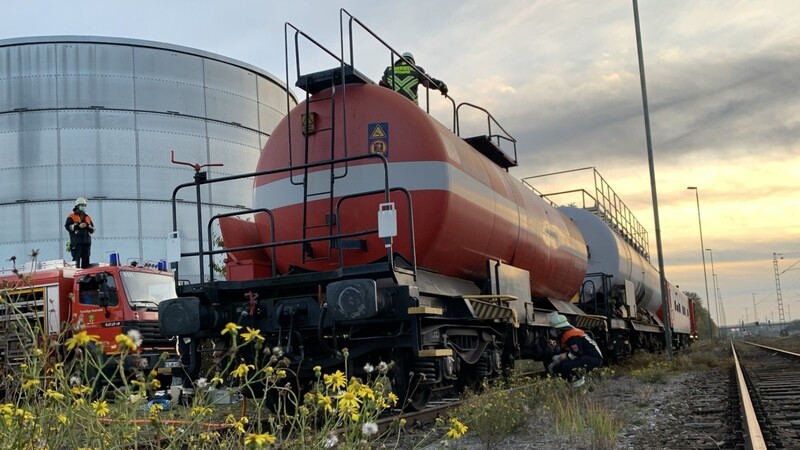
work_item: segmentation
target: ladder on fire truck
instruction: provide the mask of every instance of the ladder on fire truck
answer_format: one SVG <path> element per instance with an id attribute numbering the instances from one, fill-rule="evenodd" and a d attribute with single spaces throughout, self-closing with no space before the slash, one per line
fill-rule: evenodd
<path id="1" fill-rule="evenodd" d="M 53 261 L 31 262 L 19 268 L 7 269 L 0 269 L 0 277 L 2 284 L 0 291 L 0 363 L 13 367 L 18 366 L 28 360 L 27 356 L 36 343 L 36 338 L 57 332 L 61 325 L 56 317 L 48 316 L 47 305 L 49 295 L 53 295 L 60 288 L 54 283 L 47 286 L 31 284 L 26 276 L 36 271 L 55 269 L 61 269 L 69 267 L 62 259 Z"/>

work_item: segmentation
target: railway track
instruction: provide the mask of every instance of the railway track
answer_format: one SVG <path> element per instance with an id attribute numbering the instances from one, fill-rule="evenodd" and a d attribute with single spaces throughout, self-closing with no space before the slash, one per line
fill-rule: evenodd
<path id="1" fill-rule="evenodd" d="M 800 448 L 800 392 L 797 387 L 800 383 L 800 354 L 789 352 L 779 349 L 742 341 L 731 344 L 734 356 L 742 417 L 742 428 L 745 448 L 760 449 Z"/>

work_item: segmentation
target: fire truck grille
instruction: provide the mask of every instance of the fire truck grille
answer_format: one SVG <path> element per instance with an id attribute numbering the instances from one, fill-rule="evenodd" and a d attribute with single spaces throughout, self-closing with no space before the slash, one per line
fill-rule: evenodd
<path id="1" fill-rule="evenodd" d="M 144 348 L 171 348 L 175 345 L 174 341 L 170 341 L 168 338 L 161 335 L 158 320 L 141 320 L 139 321 L 124 321 L 122 325 L 122 331 L 126 333 L 130 330 L 136 329 L 141 333 L 143 341 L 141 347 Z"/>

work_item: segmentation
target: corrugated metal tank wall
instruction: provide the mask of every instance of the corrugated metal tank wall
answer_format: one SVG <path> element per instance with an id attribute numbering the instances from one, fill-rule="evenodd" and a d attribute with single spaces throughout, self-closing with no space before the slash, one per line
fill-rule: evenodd
<path id="1" fill-rule="evenodd" d="M 286 86 L 274 76 L 245 63 L 198 50 L 161 43 L 117 38 L 68 36 L 0 40 L 0 214 L 5 220 L 0 229 L 0 267 L 8 267 L 11 255 L 23 263 L 34 248 L 39 250 L 38 260 L 72 259 L 64 247 L 69 238 L 63 224 L 77 197 L 89 198 L 88 210 L 98 228 L 93 237 L 92 262 L 106 260 L 107 252 L 120 251 L 123 260 L 134 258 L 155 261 L 166 257 L 167 237 L 172 228 L 171 196 L 176 184 L 193 181 L 193 169 L 170 163 L 170 151 L 175 150 L 176 159 L 193 163 L 221 163 L 225 166 L 208 168 L 211 179 L 254 170 L 265 141 L 286 110 Z M 243 180 L 239 183 L 203 191 L 204 222 L 213 214 L 229 212 L 252 203 L 252 180 Z M 196 206 L 179 205 L 179 226 L 184 251 L 197 251 Z M 196 261 L 184 260 L 181 265 L 181 278 L 195 278 L 199 270 Z M 194 188 L 180 193 L 179 198 L 194 199 Z"/>

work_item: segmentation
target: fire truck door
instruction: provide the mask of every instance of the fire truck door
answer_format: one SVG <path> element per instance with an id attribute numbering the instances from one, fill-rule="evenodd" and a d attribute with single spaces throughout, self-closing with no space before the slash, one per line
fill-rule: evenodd
<path id="1" fill-rule="evenodd" d="M 123 317 L 116 280 L 111 273 L 101 273 L 86 275 L 78 281 L 78 293 L 75 306 L 79 321 L 83 323 L 88 330 L 95 328 L 101 328 L 118 327 Z"/>

